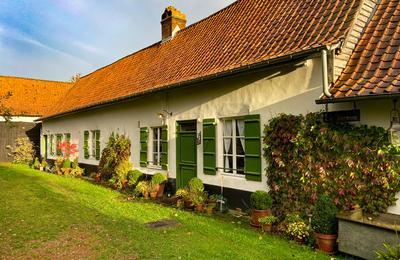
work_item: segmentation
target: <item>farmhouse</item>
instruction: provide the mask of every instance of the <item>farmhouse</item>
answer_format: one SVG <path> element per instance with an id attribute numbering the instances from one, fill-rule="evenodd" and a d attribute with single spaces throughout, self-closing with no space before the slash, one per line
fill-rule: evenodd
<path id="1" fill-rule="evenodd" d="M 0 116 L 0 161 L 11 161 L 12 157 L 8 156 L 10 150 L 7 148 L 14 145 L 15 139 L 19 137 L 28 137 L 35 145 L 37 156 L 40 154 L 40 138 L 41 124 L 34 121 L 45 115 L 50 107 L 60 100 L 59 99 L 65 95 L 68 90 L 72 85 L 71 83 L 42 80 L 4 76 L 0 76 L 0 93 L 1 105 L 5 107 L 11 117 L 9 122 L 5 122 L 4 118 Z M 2 110 L 0 106 L 0 112 L 7 112 Z"/>
<path id="2" fill-rule="evenodd" d="M 190 178 L 198 176 L 211 191 L 223 190 L 232 205 L 243 206 L 250 192 L 267 188 L 264 170 L 267 164 L 262 158 L 262 126 L 279 113 L 301 114 L 319 111 L 344 111 L 347 117 L 356 118 L 356 124 L 378 125 L 387 128 L 391 125 L 390 111 L 399 92 L 399 1 L 353 0 L 338 1 L 334 0 L 318 1 L 239 0 L 220 11 L 187 27 L 185 14 L 173 7 L 167 7 L 161 17 L 161 37 L 160 41 L 83 77 L 63 94 L 39 120 L 42 124 L 42 138 L 41 155 L 53 161 L 57 155 L 57 144 L 66 138 L 79 146 L 79 162 L 87 168 L 98 166 L 101 152 L 111 133 L 125 134 L 132 141 L 131 158 L 134 167 L 150 175 L 160 171 L 168 174 L 172 187 L 184 187 Z M 394 206 L 390 211 L 400 213 Z"/>
<path id="3" fill-rule="evenodd" d="M 161 18 L 161 37 L 160 41 L 81 78 L 68 93 L 68 98 L 61 99 L 43 119 L 43 137 L 50 142 L 41 153 L 47 152 L 49 159 L 56 159 L 56 143 L 70 136 L 72 142 L 79 144 L 79 162 L 88 165 L 98 165 L 101 151 L 112 132 L 128 135 L 132 142 L 132 161 L 135 167 L 150 175 L 160 171 L 167 172 L 171 182 L 178 187 L 185 186 L 190 178 L 197 176 L 212 190 L 224 189 L 224 195 L 237 195 L 230 200 L 239 203 L 252 191 L 266 188 L 266 181 L 263 172 L 267 163 L 262 159 L 261 126 L 278 113 L 304 113 L 321 110 L 321 106 L 314 104 L 325 88 L 339 76 L 373 11 L 374 1 L 362 1 L 348 0 L 338 3 L 334 0 L 319 2 L 313 5 L 309 2 L 293 1 L 283 3 L 279 1 L 240 0 L 201 21 L 186 27 L 186 16 L 173 7 L 166 8 Z"/>

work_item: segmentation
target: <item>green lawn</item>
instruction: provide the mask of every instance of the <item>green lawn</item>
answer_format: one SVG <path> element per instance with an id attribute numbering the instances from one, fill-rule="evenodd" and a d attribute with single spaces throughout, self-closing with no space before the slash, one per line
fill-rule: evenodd
<path id="1" fill-rule="evenodd" d="M 292 242 L 275 236 L 263 235 L 249 228 L 247 224 L 198 215 L 151 203 L 129 201 L 120 193 L 77 179 L 61 177 L 32 170 L 26 167 L 0 163 L 0 259 L 28 258 L 116 258 L 139 259 L 283 259 L 323 259 L 328 257 Z M 165 229 L 151 229 L 145 226 L 146 222 L 165 218 L 173 218 L 179 222 L 179 226 Z"/>

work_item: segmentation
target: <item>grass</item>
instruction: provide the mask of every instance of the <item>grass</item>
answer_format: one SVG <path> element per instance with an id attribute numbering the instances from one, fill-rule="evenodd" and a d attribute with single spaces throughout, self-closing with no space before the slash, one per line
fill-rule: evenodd
<path id="1" fill-rule="evenodd" d="M 78 179 L 61 177 L 32 170 L 25 166 L 6 164 L 2 163 L 0 169 L 0 258 L 10 259 L 21 258 L 39 258 L 43 259 L 66 258 L 115 258 L 138 259 L 323 259 L 327 256 L 295 243 L 276 236 L 262 234 L 249 228 L 247 223 L 243 223 L 200 215 L 154 204 L 137 201 L 128 201 L 124 195 L 106 188 Z M 162 229 L 151 229 L 146 226 L 146 222 L 159 220 L 166 218 L 172 218 L 179 222 L 179 226 Z"/>

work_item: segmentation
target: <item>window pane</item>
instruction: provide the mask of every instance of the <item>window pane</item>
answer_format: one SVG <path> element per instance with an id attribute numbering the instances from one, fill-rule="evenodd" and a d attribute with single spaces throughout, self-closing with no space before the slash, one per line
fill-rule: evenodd
<path id="1" fill-rule="evenodd" d="M 154 165 L 158 165 L 159 163 L 159 158 L 158 153 L 154 153 L 153 156 L 153 163 Z"/>
<path id="2" fill-rule="evenodd" d="M 232 154 L 233 148 L 232 142 L 232 138 L 224 138 L 224 154 Z"/>
<path id="3" fill-rule="evenodd" d="M 224 156 L 224 172 L 228 173 L 232 173 L 233 160 L 232 156 Z"/>
<path id="4" fill-rule="evenodd" d="M 223 133 L 224 136 L 232 136 L 232 120 L 225 120 L 223 126 L 224 126 Z"/>
<path id="5" fill-rule="evenodd" d="M 244 174 L 244 157 L 236 157 L 237 169 L 237 174 Z"/>
<path id="6" fill-rule="evenodd" d="M 245 151 L 244 146 L 245 142 L 244 138 L 237 138 L 236 141 L 236 155 L 245 155 Z"/>
<path id="7" fill-rule="evenodd" d="M 244 138 L 244 120 L 240 119 L 237 119 L 235 125 L 236 132 L 236 136 L 243 136 Z"/>
<path id="8" fill-rule="evenodd" d="M 158 137 L 158 132 L 159 128 L 153 128 L 153 139 L 156 140 L 160 137 Z"/>

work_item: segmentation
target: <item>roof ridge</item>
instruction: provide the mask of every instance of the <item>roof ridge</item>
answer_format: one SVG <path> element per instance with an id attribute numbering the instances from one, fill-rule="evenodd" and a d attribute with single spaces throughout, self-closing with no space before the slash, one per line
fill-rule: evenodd
<path id="1" fill-rule="evenodd" d="M 0 78 L 6 78 L 23 79 L 28 80 L 43 81 L 47 82 L 62 83 L 73 84 L 72 82 L 64 81 L 51 80 L 43 79 L 34 78 L 26 77 L 17 76 L 5 75 L 0 75 Z"/>
<path id="2" fill-rule="evenodd" d="M 116 60 L 93 71 L 81 77 L 81 79 L 86 77 L 96 72 L 112 65 L 120 61 L 133 55 L 137 54 L 150 48 L 160 44 L 163 43 L 161 40 L 156 42 L 131 53 L 124 56 Z M 193 23 L 178 31 L 177 34 L 179 34 L 207 20 L 224 11 L 232 6 L 237 4 L 244 0 L 235 0 L 234 2 L 225 7 L 194 23 Z M 165 43 L 171 42 L 170 41 L 170 40 L 166 42 Z"/>

